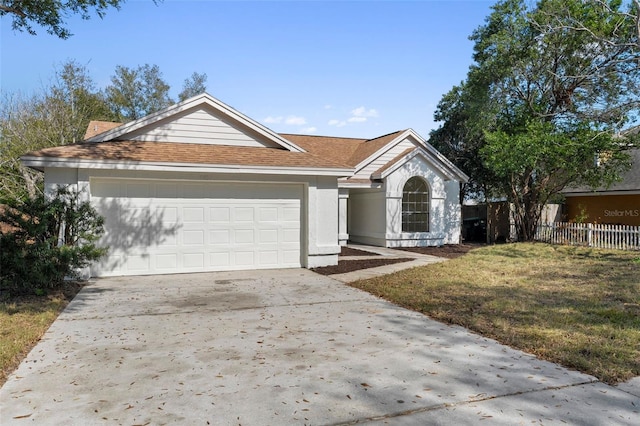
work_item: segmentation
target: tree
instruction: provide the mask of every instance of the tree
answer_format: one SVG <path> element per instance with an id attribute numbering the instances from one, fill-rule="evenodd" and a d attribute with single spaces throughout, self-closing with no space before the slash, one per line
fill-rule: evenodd
<path id="1" fill-rule="evenodd" d="M 183 101 L 194 96 L 204 93 L 207 89 L 206 85 L 207 77 L 206 73 L 201 74 L 194 72 L 190 78 L 185 79 L 183 84 L 182 91 L 178 94 L 179 101 Z"/>
<path id="2" fill-rule="evenodd" d="M 504 196 L 514 204 L 517 234 L 521 240 L 532 240 L 544 203 L 572 184 L 606 185 L 615 180 L 629 163 L 625 151 L 631 142 L 620 136 L 620 132 L 637 118 L 640 102 L 640 47 L 638 43 L 638 10 L 636 1 L 625 8 L 621 1 L 577 0 L 542 0 L 532 7 L 525 0 L 502 0 L 495 5 L 485 24 L 476 30 L 471 37 L 474 42 L 474 62 L 465 82 L 443 97 L 438 110 L 445 122 L 434 134 L 438 141 L 469 139 L 464 141 L 461 152 L 482 162 L 482 167 L 470 169 L 475 179 L 484 184 L 490 196 Z"/>
<path id="3" fill-rule="evenodd" d="M 62 1 L 46 0 L 5 0 L 0 3 L 0 17 L 7 15 L 12 18 L 12 28 L 17 31 L 26 31 L 30 34 L 36 35 L 33 24 L 45 27 L 48 33 L 63 39 L 69 38 L 72 34 L 66 27 L 64 19 L 68 14 L 79 14 L 84 19 L 90 19 L 93 10 L 100 18 L 104 17 L 108 8 L 112 7 L 119 9 L 124 0 L 66 0 Z"/>
<path id="4" fill-rule="evenodd" d="M 22 166 L 19 158 L 28 152 L 48 147 L 72 143 L 82 140 L 89 121 L 93 119 L 110 120 L 114 118 L 101 94 L 95 88 L 86 68 L 73 61 L 67 61 L 56 72 L 52 85 L 39 94 L 28 97 L 18 94 L 3 94 L 0 105 L 0 195 L 18 197 L 26 195 L 33 197 L 42 190 L 42 174 Z"/>
<path id="5" fill-rule="evenodd" d="M 434 116 L 436 121 L 444 122 L 439 128 L 431 132 L 429 142 L 433 146 L 455 164 L 469 176 L 469 181 L 461 185 L 460 198 L 461 203 L 468 198 L 480 200 L 485 200 L 495 179 L 494 174 L 480 160 L 480 150 L 484 141 L 484 129 L 478 125 L 482 120 L 472 118 L 483 111 L 474 109 L 483 103 L 478 101 L 482 93 L 471 93 L 471 88 L 464 82 L 444 95 L 438 105 Z"/>
<path id="6" fill-rule="evenodd" d="M 117 116 L 119 121 L 128 121 L 135 120 L 171 105 L 173 101 L 169 95 L 170 85 L 163 80 L 161 71 L 157 65 L 146 64 L 133 69 L 122 66 L 116 66 L 115 75 L 111 77 L 112 84 L 105 88 L 106 98 L 113 114 Z"/>

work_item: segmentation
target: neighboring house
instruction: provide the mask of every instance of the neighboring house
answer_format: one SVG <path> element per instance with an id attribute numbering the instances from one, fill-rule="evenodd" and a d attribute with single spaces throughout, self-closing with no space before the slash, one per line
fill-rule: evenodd
<path id="1" fill-rule="evenodd" d="M 633 166 L 622 176 L 622 180 L 605 189 L 605 187 L 594 189 L 584 187 L 570 188 L 562 191 L 566 198 L 564 213 L 567 221 L 579 221 L 604 224 L 616 224 L 640 226 L 640 149 L 632 149 L 630 153 Z"/>
<path id="2" fill-rule="evenodd" d="M 370 140 L 278 134 L 208 95 L 202 94 L 127 124 L 92 122 L 83 143 L 44 149 L 22 157 L 23 164 L 45 172 L 45 191 L 52 191 L 56 186 L 66 185 L 81 191 L 105 218 L 106 233 L 101 243 L 110 248 L 108 259 L 90 269 L 93 276 L 154 274 L 227 270 L 296 267 L 314 267 L 337 264 L 339 249 L 348 240 L 391 247 L 454 244 L 460 240 L 459 184 L 468 177 L 410 129 Z"/>

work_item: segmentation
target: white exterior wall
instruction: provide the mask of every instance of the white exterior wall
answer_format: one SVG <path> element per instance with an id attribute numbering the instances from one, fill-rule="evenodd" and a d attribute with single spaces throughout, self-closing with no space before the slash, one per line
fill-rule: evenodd
<path id="1" fill-rule="evenodd" d="M 444 244 L 451 239 L 448 236 L 448 207 L 447 203 L 449 186 L 443 176 L 433 171 L 421 157 L 415 157 L 392 173 L 386 179 L 386 194 L 387 198 L 386 213 L 387 217 L 385 241 L 385 246 L 390 247 L 434 246 Z M 410 233 L 402 232 L 402 193 L 405 183 L 413 176 L 420 176 L 427 182 L 430 192 L 430 223 L 429 232 L 423 233 Z"/>
<path id="2" fill-rule="evenodd" d="M 304 267 L 310 268 L 337 264 L 340 247 L 338 243 L 338 190 L 336 177 L 291 176 L 258 174 L 228 174 L 151 171 L 139 171 L 95 169 L 45 168 L 45 192 L 52 193 L 57 186 L 66 186 L 72 189 L 79 189 L 89 199 L 91 177 L 141 179 L 204 181 L 254 182 L 267 183 L 301 183 L 304 187 L 302 203 L 301 262 Z"/>
<path id="3" fill-rule="evenodd" d="M 346 246 L 349 239 L 348 228 L 348 209 L 349 189 L 339 189 L 338 210 L 338 234 L 339 246 Z"/>
<path id="4" fill-rule="evenodd" d="M 178 117 L 173 116 L 154 124 L 152 128 L 145 128 L 128 136 L 127 140 L 140 141 L 211 144 L 258 147 L 273 146 L 273 143 L 264 143 L 247 134 L 247 130 L 237 128 L 229 122 L 223 121 L 203 108 L 185 112 Z"/>
<path id="5" fill-rule="evenodd" d="M 461 240 L 461 229 L 462 223 L 461 206 L 459 198 L 460 192 L 460 183 L 457 181 L 446 181 L 445 184 L 446 197 L 445 202 L 445 237 L 444 244 L 460 244 Z"/>
<path id="6" fill-rule="evenodd" d="M 305 267 L 310 268 L 333 265 L 337 265 L 340 248 L 338 241 L 338 198 L 337 177 L 318 177 L 308 180 L 307 206 L 308 212 L 306 217 L 307 225 L 307 254 Z"/>
<path id="7" fill-rule="evenodd" d="M 386 216 L 385 212 L 386 200 L 384 189 L 350 189 L 348 204 L 349 214 L 349 236 L 350 240 L 358 243 L 385 246 Z"/>

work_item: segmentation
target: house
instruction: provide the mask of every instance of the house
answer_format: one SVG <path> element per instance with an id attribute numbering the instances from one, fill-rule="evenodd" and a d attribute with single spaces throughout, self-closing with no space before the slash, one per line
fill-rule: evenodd
<path id="1" fill-rule="evenodd" d="M 566 198 L 564 209 L 564 214 L 567 221 L 579 221 L 604 224 L 612 224 L 640 226 L 640 149 L 630 149 L 632 165 L 627 172 L 623 174 L 620 181 L 609 186 L 594 189 L 586 187 L 575 187 L 564 190 L 563 194 Z"/>
<path id="2" fill-rule="evenodd" d="M 460 238 L 459 184 L 468 177 L 412 130 L 400 131 L 373 139 L 360 139 L 278 134 L 207 94 L 202 94 L 140 119 L 125 124 L 97 122 L 90 123 L 85 142 L 45 149 L 22 156 L 23 164 L 44 172 L 46 192 L 63 184 L 77 190 L 92 203 L 105 219 L 106 232 L 101 242 L 110 248 L 108 258 L 90 269 L 93 276 L 157 274 L 244 269 L 303 267 L 309 268 L 336 264 L 341 245 L 351 241 L 392 247 L 455 244 Z"/>

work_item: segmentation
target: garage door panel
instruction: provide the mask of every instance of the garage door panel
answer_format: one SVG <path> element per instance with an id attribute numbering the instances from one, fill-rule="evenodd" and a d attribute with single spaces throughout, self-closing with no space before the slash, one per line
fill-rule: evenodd
<path id="1" fill-rule="evenodd" d="M 260 230 L 259 237 L 259 242 L 262 243 L 278 243 L 278 230 L 276 229 L 266 230 L 262 229 L 264 230 Z"/>
<path id="2" fill-rule="evenodd" d="M 222 223 L 226 224 L 229 223 L 231 214 L 230 211 L 231 209 L 228 207 L 214 207 L 210 209 L 210 221 L 214 223 Z"/>
<path id="3" fill-rule="evenodd" d="M 204 253 L 200 252 L 195 253 L 185 253 L 183 256 L 183 266 L 188 269 L 198 268 L 196 269 L 204 268 L 205 265 L 204 260 Z"/>
<path id="4" fill-rule="evenodd" d="M 259 221 L 262 222 L 277 222 L 278 220 L 278 208 L 276 207 L 261 207 L 263 208 L 259 208 Z"/>
<path id="5" fill-rule="evenodd" d="M 204 238 L 205 230 L 184 230 L 183 233 L 183 244 L 187 246 L 194 246 L 192 245 L 203 246 L 204 244 Z"/>
<path id="6" fill-rule="evenodd" d="M 276 265 L 279 263 L 278 260 L 278 253 L 277 249 L 272 251 L 261 251 L 259 255 L 259 261 L 260 265 L 266 266 L 271 265 Z"/>
<path id="7" fill-rule="evenodd" d="M 209 243 L 213 245 L 228 245 L 230 242 L 230 230 L 226 229 L 219 229 L 210 231 L 210 238 Z"/>
<path id="8" fill-rule="evenodd" d="M 283 207 L 282 211 L 283 213 L 281 220 L 283 221 L 299 223 L 300 219 L 300 208 L 298 207 Z"/>
<path id="9" fill-rule="evenodd" d="M 254 251 L 237 251 L 234 253 L 235 257 L 235 265 L 242 266 L 252 266 L 256 264 Z"/>
<path id="10" fill-rule="evenodd" d="M 214 268 L 226 268 L 230 266 L 230 253 L 226 251 L 224 252 L 216 252 L 210 253 L 210 265 Z"/>
<path id="11" fill-rule="evenodd" d="M 205 215 L 204 211 L 204 207 L 184 207 L 182 216 L 184 223 L 203 223 Z"/>
<path id="12" fill-rule="evenodd" d="M 203 183 L 194 183 L 175 181 L 150 181 L 134 182 L 123 179 L 104 179 L 91 180 L 92 202 L 105 218 L 106 233 L 102 241 L 110 247 L 109 257 L 94 269 L 95 275 L 112 275 L 168 273 L 300 266 L 300 218 L 302 185 Z"/>
<path id="13" fill-rule="evenodd" d="M 128 270 L 132 271 L 143 272 L 148 272 L 150 269 L 150 260 L 151 260 L 149 255 L 141 254 L 130 254 L 126 256 L 125 264 Z"/>
<path id="14" fill-rule="evenodd" d="M 282 230 L 282 242 L 287 243 L 299 243 L 300 241 L 300 229 L 298 228 L 288 228 Z"/>
<path id="15" fill-rule="evenodd" d="M 254 229 L 236 229 L 234 233 L 234 243 L 239 244 L 254 244 L 255 240 Z"/>
<path id="16" fill-rule="evenodd" d="M 234 222 L 254 222 L 254 207 L 235 207 L 234 210 Z"/>
<path id="17" fill-rule="evenodd" d="M 156 254 L 156 265 L 157 269 L 167 271 L 173 271 L 177 268 L 178 264 L 178 258 L 177 254 Z"/>

